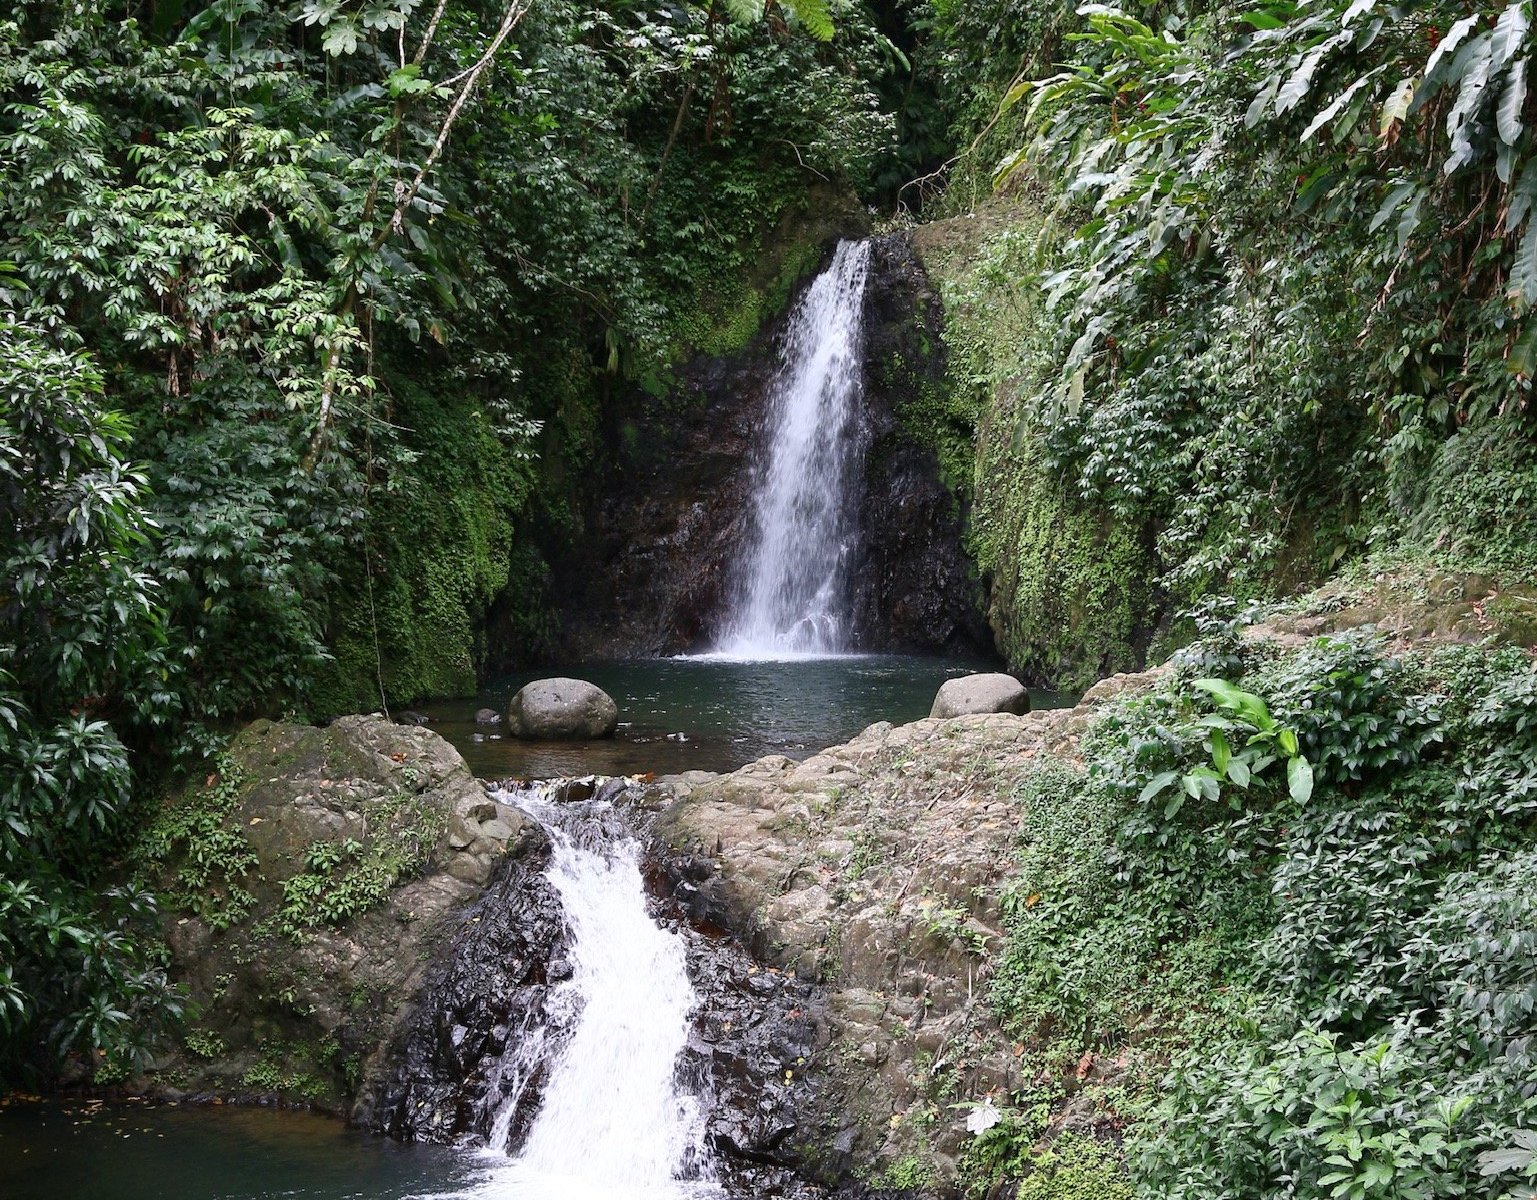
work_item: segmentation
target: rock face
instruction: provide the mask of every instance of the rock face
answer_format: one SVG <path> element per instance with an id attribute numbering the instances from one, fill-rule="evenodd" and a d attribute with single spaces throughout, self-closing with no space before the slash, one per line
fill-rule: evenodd
<path id="1" fill-rule="evenodd" d="M 946 681 L 938 690 L 930 714 L 931 718 L 945 718 L 988 713 L 1007 713 L 1022 715 L 1030 710 L 1029 694 L 1020 682 L 1008 674 L 990 673 L 972 675 Z"/>
<path id="2" fill-rule="evenodd" d="M 479 894 L 503 862 L 539 854 L 544 832 L 519 810 L 492 801 L 453 748 L 430 731 L 371 717 L 345 717 L 325 728 L 260 720 L 234 738 L 220 772 L 173 800 L 156 823 L 155 883 L 168 900 L 166 925 L 174 975 L 188 987 L 195 1019 L 182 1052 L 164 1063 L 163 1077 L 180 1089 L 250 1096 L 277 1092 L 342 1109 L 352 1094 L 371 1095 L 398 1031 L 409 1017 L 436 949 L 462 928 L 455 913 Z"/>
<path id="3" fill-rule="evenodd" d="M 504 1098 L 502 1060 L 545 1019 L 544 1006 L 549 989 L 548 964 L 559 959 L 567 937 L 560 903 L 542 873 L 549 859 L 546 842 L 537 851 L 506 861 L 483 896 L 455 918 L 450 953 L 441 956 L 429 971 L 420 997 L 388 1055 L 395 1066 L 358 1096 L 351 1115 L 355 1124 L 401 1139 L 452 1143 L 464 1138 L 483 1141 Z M 525 1112 L 538 1106 L 537 1085 L 526 1092 Z"/>
<path id="4" fill-rule="evenodd" d="M 602 432 L 605 456 L 614 466 L 585 506 L 578 535 L 550 551 L 554 594 L 562 597 L 563 654 L 570 659 L 652 657 L 710 648 L 726 603 L 737 555 L 750 536 L 752 469 L 758 458 L 769 383 L 779 363 L 782 322 L 774 323 L 736 355 L 696 358 L 682 367 L 665 397 L 639 392 L 612 405 L 611 422 Z M 860 650 L 966 654 L 990 651 L 991 642 L 980 612 L 980 586 L 962 548 L 960 506 L 940 479 L 937 456 L 898 418 L 924 388 L 943 380 L 942 316 L 936 295 L 902 234 L 878 239 L 872 249 L 867 296 L 864 490 L 858 524 L 865 532 L 848 576 L 856 582 L 852 613 Z"/>
<path id="5" fill-rule="evenodd" d="M 595 739 L 612 736 L 617 726 L 618 710 L 614 700 L 590 682 L 567 678 L 552 678 L 533 682 L 520 689 L 510 703 L 507 714 L 508 727 L 513 736 L 530 740 Z"/>
<path id="6" fill-rule="evenodd" d="M 1015 1060 L 987 1008 L 983 952 L 1001 944 L 1000 886 L 1014 867 L 1017 834 L 1016 785 L 1045 753 L 1070 759 L 1093 706 L 1077 709 L 922 720 L 900 728 L 878 723 L 852 741 L 799 763 L 772 755 L 725 777 L 663 780 L 679 798 L 659 818 L 654 835 L 677 897 L 695 922 L 737 933 L 757 957 L 807 986 L 825 1007 L 825 1028 L 800 1070 L 811 1079 L 778 1146 L 779 1158 L 828 1183 L 876 1173 L 916 1154 L 942 1183 L 951 1178 L 967 1137 L 963 1112 L 950 1106 L 1021 1086 Z"/>

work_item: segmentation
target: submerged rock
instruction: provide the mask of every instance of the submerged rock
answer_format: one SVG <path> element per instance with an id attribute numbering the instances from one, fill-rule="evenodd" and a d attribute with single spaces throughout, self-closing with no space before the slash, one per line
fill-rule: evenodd
<path id="1" fill-rule="evenodd" d="M 474 715 L 474 720 L 477 725 L 492 726 L 500 725 L 502 717 L 495 709 L 484 707 L 477 710 Z"/>
<path id="2" fill-rule="evenodd" d="M 507 712 L 508 729 L 516 737 L 531 740 L 594 739 L 612 736 L 618 724 L 618 709 L 613 699 L 600 689 L 587 681 L 559 677 L 534 681 L 522 688 L 512 699 Z"/>
<path id="3" fill-rule="evenodd" d="M 1029 693 L 1018 680 L 1006 673 L 986 673 L 948 680 L 939 688 L 930 713 L 930 718 L 947 718 L 986 713 L 1006 713 L 1022 715 L 1030 711 Z"/>

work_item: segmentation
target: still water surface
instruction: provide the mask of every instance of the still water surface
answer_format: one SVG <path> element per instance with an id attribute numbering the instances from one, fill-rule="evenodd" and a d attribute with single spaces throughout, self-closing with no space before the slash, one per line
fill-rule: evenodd
<path id="1" fill-rule="evenodd" d="M 234 1107 L 157 1107 L 145 1105 L 50 1105 L 19 1103 L 0 1108 L 0 1198 L 15 1200 L 395 1200 L 475 1193 L 496 1165 L 478 1154 L 425 1145 L 406 1146 L 346 1129 L 340 1122 L 310 1113 Z"/>
<path id="2" fill-rule="evenodd" d="M 939 685 L 951 677 L 999 668 L 986 662 L 896 655 L 851 655 L 757 660 L 699 657 L 591 664 L 529 673 L 498 680 L 479 698 L 417 706 L 431 721 L 430 727 L 459 748 L 477 777 L 496 779 L 534 779 L 587 774 L 672 774 L 690 770 L 729 771 L 770 753 L 800 758 L 849 739 L 878 720 L 901 724 L 927 716 Z M 503 736 L 501 727 L 479 727 L 473 721 L 475 710 L 486 706 L 503 713 L 512 695 L 531 679 L 564 674 L 588 680 L 607 691 L 619 705 L 620 727 L 615 738 L 591 743 L 522 743 Z M 1054 693 L 1031 692 L 1034 707 L 1056 707 L 1069 701 Z"/>

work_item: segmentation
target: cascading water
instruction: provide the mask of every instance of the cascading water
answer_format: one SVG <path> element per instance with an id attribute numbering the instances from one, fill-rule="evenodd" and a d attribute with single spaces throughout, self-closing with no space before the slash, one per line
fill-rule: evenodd
<path id="1" fill-rule="evenodd" d="M 704 1142 L 705 1113 L 699 1096 L 679 1081 L 678 1063 L 688 1038 L 695 994 L 688 977 L 685 946 L 678 934 L 661 929 L 647 914 L 644 882 L 639 868 L 640 844 L 616 821 L 603 819 L 604 806 L 567 806 L 508 795 L 546 827 L 553 847 L 547 876 L 562 900 L 571 934 L 569 957 L 572 976 L 551 992 L 545 1018 L 567 1034 L 546 1064 L 541 1105 L 512 1161 L 489 1178 L 481 1195 L 546 1200 L 673 1200 L 719 1195 Z M 544 1036 L 516 1038 L 498 1082 L 506 1098 L 486 1146 L 489 1152 L 507 1153 L 511 1119 L 544 1052 Z"/>
<path id="2" fill-rule="evenodd" d="M 837 653 L 848 648 L 847 567 L 857 533 L 850 487 L 857 480 L 863 450 L 858 409 L 862 380 L 864 292 L 870 253 L 869 242 L 840 242 L 830 266 L 808 287 L 789 319 L 781 368 L 771 388 L 767 451 L 756 481 L 753 534 L 737 571 L 734 594 L 715 653 L 733 657 L 770 658 L 787 655 Z"/>

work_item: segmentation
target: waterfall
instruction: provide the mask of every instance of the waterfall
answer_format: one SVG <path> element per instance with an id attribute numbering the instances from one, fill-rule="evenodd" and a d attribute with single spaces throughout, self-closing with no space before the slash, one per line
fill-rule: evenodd
<path id="1" fill-rule="evenodd" d="M 732 657 L 759 658 L 837 653 L 849 646 L 847 569 L 857 534 L 855 511 L 858 497 L 849 495 L 858 478 L 863 449 L 858 408 L 862 382 L 864 288 L 868 269 L 869 243 L 841 241 L 830 265 L 806 290 L 788 320 L 781 367 L 770 387 L 767 446 L 756 476 L 752 534 L 739 565 L 716 653 Z"/>
<path id="2" fill-rule="evenodd" d="M 567 1035 L 546 1062 L 541 1104 L 511 1164 L 494 1172 L 482 1195 L 540 1200 L 676 1200 L 719 1195 L 704 1144 L 704 1111 L 700 1098 L 679 1080 L 678 1060 L 688 1038 L 695 995 L 687 974 L 685 946 L 680 935 L 663 930 L 648 916 L 638 843 L 618 821 L 602 819 L 607 806 L 547 804 L 521 795 L 513 798 L 546 826 L 553 848 L 547 876 L 562 900 L 570 930 L 569 978 L 551 991 L 546 1018 Z M 511 1120 L 532 1073 L 540 1069 L 546 1038 L 517 1038 L 498 1082 L 509 1096 L 493 1127 L 487 1151 L 506 1153 Z"/>

